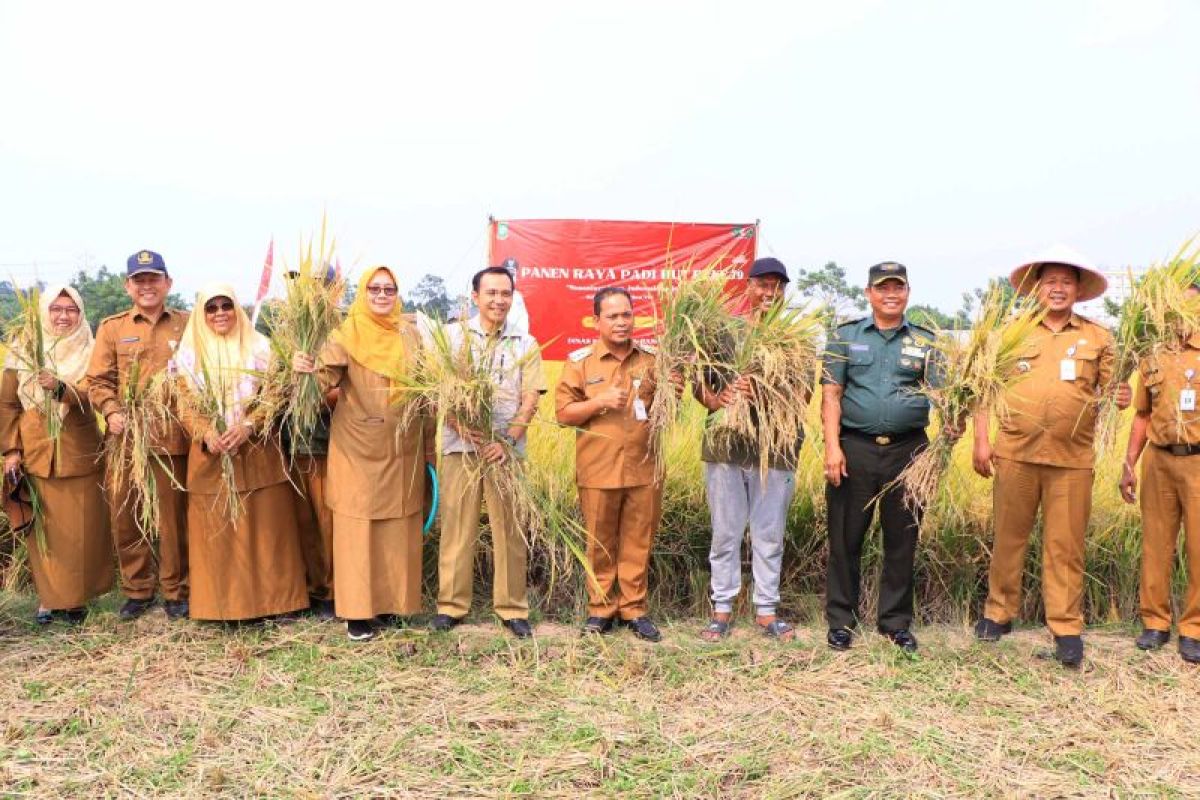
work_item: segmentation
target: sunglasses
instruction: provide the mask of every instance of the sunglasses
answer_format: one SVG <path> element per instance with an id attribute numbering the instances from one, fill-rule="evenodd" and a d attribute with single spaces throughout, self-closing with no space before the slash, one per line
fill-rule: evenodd
<path id="1" fill-rule="evenodd" d="M 204 305 L 204 311 L 209 314 L 214 314 L 218 312 L 229 312 L 234 310 L 234 304 L 230 301 L 225 301 L 221 303 L 212 303 Z"/>
<path id="2" fill-rule="evenodd" d="M 398 291 L 397 286 L 381 286 L 369 285 L 366 287 L 368 294 L 375 296 L 381 294 L 387 297 L 392 297 L 396 295 Z"/>

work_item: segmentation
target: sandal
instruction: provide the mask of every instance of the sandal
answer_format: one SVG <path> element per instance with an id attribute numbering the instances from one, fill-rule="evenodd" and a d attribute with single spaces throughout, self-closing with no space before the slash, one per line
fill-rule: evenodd
<path id="1" fill-rule="evenodd" d="M 789 624 L 779 619 L 776 619 L 765 625 L 759 625 L 760 629 L 766 637 L 778 640 L 782 639 L 788 634 L 793 632 L 794 628 Z"/>
<path id="2" fill-rule="evenodd" d="M 722 621 L 714 618 L 710 620 L 699 636 L 704 640 L 714 642 L 729 637 L 732 621 Z"/>

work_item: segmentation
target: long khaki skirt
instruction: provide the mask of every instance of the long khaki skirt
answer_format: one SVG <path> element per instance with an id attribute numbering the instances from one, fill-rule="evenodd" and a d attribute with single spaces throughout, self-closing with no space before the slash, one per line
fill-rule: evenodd
<path id="1" fill-rule="evenodd" d="M 421 609 L 422 536 L 422 514 L 418 512 L 402 518 L 371 520 L 353 518 L 333 512 L 334 603 L 337 616 L 347 619 L 367 619 L 382 614 L 412 615 Z"/>
<path id="2" fill-rule="evenodd" d="M 30 531 L 27 540 L 30 566 L 40 605 L 50 610 L 65 610 L 84 606 L 92 599 L 110 590 L 114 581 L 114 553 L 109 524 L 109 516 L 98 474 L 64 478 L 32 478 L 41 497 L 46 548 L 44 552 L 35 535 Z"/>
<path id="3" fill-rule="evenodd" d="M 190 577 L 190 616 L 195 619 L 228 621 L 253 619 L 300 610 L 308 607 L 304 563 L 302 558 L 291 486 L 286 482 L 239 494 L 243 508 L 234 528 L 216 495 L 194 495 L 189 497 L 188 510 Z"/>

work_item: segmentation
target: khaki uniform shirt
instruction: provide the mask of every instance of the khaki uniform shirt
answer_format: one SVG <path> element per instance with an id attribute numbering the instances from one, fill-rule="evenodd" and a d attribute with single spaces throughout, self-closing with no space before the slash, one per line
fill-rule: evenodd
<path id="1" fill-rule="evenodd" d="M 560 411 L 569 404 L 592 399 L 613 386 L 623 387 L 631 393 L 625 409 L 597 413 L 582 425 L 576 440 L 576 484 L 582 488 L 612 489 L 650 485 L 655 482 L 655 456 L 652 451 L 649 424 L 635 419 L 633 382 L 640 381 L 635 395 L 641 397 L 648 410 L 655 391 L 653 372 L 656 357 L 636 342 L 624 359 L 609 351 L 601 339 L 594 344 L 573 352 L 565 364 L 556 392 L 556 409 Z"/>
<path id="2" fill-rule="evenodd" d="M 1200 411 L 1182 411 L 1180 405 L 1181 392 L 1189 388 L 1200 394 L 1200 332 L 1192 336 L 1178 352 L 1163 350 L 1141 360 L 1138 369 L 1139 384 L 1133 400 L 1137 412 L 1150 414 L 1149 439 L 1152 444 L 1163 446 L 1178 444 L 1200 444 Z"/>
<path id="3" fill-rule="evenodd" d="M 392 403 L 391 382 L 388 377 L 375 373 L 352 359 L 335 331 L 320 354 L 319 380 L 323 392 L 336 385 L 342 390 L 332 416 L 327 467 L 327 506 L 337 514 L 353 518 L 371 520 L 403 518 L 423 510 L 426 477 L 425 458 L 432 458 L 433 431 L 431 420 L 420 419 L 402 428 L 402 408 Z M 415 326 L 403 321 L 399 330 L 408 354 L 414 358 L 421 345 Z"/>
<path id="4" fill-rule="evenodd" d="M 1007 414 L 1000 422 L 1000 430 L 994 450 L 996 456 L 1021 462 L 1070 468 L 1091 469 L 1094 463 L 1094 442 L 1100 392 L 1108 386 L 1113 376 L 1115 354 L 1112 336 L 1105 327 L 1073 313 L 1064 328 L 1056 333 L 1043 323 L 1031 335 L 1020 355 L 1017 369 L 1022 376 L 1006 393 Z M 1062 361 L 1074 360 L 1075 380 L 1062 380 Z"/>
<path id="5" fill-rule="evenodd" d="M 120 398 L 124 393 L 132 366 L 138 362 L 143 381 L 167 368 L 189 319 L 189 312 L 167 308 L 153 325 L 136 307 L 103 319 L 97 329 L 95 345 L 85 381 L 91 405 L 105 418 L 112 413 L 123 410 Z M 152 444 L 158 452 L 174 455 L 186 455 L 190 446 L 189 437 L 178 421 L 158 421 L 151 433 Z"/>
<path id="6" fill-rule="evenodd" d="M 15 450 L 22 451 L 23 468 L 26 473 L 41 478 L 77 477 L 97 473 L 101 467 L 98 423 L 85 394 L 75 386 L 65 385 L 60 399 L 67 403 L 67 412 L 63 418 L 59 440 L 56 444 L 49 436 L 46 417 L 37 410 L 24 410 L 18 396 L 18 372 L 14 369 L 5 369 L 0 384 L 0 455 Z"/>

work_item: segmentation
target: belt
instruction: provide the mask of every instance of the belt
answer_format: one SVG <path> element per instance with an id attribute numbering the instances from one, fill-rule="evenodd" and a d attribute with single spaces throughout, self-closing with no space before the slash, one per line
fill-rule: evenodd
<path id="1" fill-rule="evenodd" d="M 872 434 L 852 429 L 842 428 L 841 436 L 854 438 L 871 442 L 877 445 L 883 446 L 904 443 L 925 435 L 924 429 L 915 429 L 903 432 L 880 435 Z"/>
<path id="2" fill-rule="evenodd" d="M 1161 445 L 1155 444 L 1154 446 L 1174 456 L 1188 456 L 1200 454 L 1200 444 L 1183 444 Z"/>

